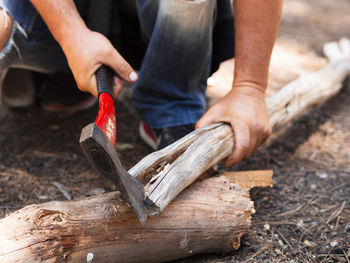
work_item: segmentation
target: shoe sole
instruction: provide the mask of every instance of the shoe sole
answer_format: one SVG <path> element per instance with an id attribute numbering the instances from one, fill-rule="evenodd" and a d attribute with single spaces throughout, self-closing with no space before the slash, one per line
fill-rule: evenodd
<path id="1" fill-rule="evenodd" d="M 41 103 L 41 106 L 45 111 L 53 113 L 71 113 L 83 111 L 88 109 L 92 107 L 97 103 L 97 99 L 95 97 L 91 96 L 90 98 L 83 102 L 79 104 L 72 106 L 64 106 L 56 104 L 50 104 Z"/>
<path id="2" fill-rule="evenodd" d="M 149 146 L 154 150 L 157 150 L 157 144 L 153 141 L 155 140 L 152 140 L 143 127 L 143 123 L 141 122 L 139 125 L 139 134 L 142 140 Z"/>

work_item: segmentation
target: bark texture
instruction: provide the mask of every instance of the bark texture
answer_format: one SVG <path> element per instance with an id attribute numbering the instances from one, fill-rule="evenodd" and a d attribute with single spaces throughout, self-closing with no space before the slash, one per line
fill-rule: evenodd
<path id="1" fill-rule="evenodd" d="M 254 208 L 247 189 L 232 183 L 236 179 L 237 173 L 228 173 L 217 177 L 213 177 L 198 181 L 183 192 L 159 216 L 149 219 L 144 229 L 132 211 L 120 198 L 119 192 L 113 192 L 75 201 L 53 202 L 28 206 L 0 220 L 0 262 L 87 262 L 87 257 L 93 256 L 92 262 L 161 262 L 180 258 L 199 253 L 219 251 L 231 251 L 239 247 L 241 236 L 248 232 Z M 261 173 L 264 179 L 249 182 L 250 186 L 272 185 L 272 171 L 257 171 L 249 173 L 258 178 Z"/>

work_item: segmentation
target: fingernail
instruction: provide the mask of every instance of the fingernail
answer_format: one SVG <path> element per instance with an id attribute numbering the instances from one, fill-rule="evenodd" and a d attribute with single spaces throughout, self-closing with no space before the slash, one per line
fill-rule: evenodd
<path id="1" fill-rule="evenodd" d="M 138 78 L 137 74 L 135 72 L 131 72 L 129 75 L 129 79 L 132 81 L 136 81 Z"/>

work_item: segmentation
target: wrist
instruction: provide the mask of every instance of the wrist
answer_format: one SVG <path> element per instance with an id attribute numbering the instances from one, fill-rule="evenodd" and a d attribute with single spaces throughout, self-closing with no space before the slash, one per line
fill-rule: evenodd
<path id="1" fill-rule="evenodd" d="M 230 92 L 230 94 L 239 94 L 256 98 L 257 99 L 261 99 L 265 100 L 266 86 L 268 85 L 259 84 L 261 83 L 253 81 L 245 80 L 235 80 L 233 83 L 232 88 Z"/>
<path id="2" fill-rule="evenodd" d="M 82 25 L 78 25 L 73 28 L 66 30 L 60 34 L 59 38 L 57 40 L 65 53 L 72 49 L 76 49 L 75 48 L 80 46 L 81 49 L 81 44 L 84 40 L 86 37 L 91 31 L 85 24 Z"/>
<path id="3" fill-rule="evenodd" d="M 65 50 L 70 48 L 73 46 L 79 45 L 79 42 L 83 39 L 85 34 L 90 31 L 87 27 L 83 20 L 80 17 L 70 22 L 69 25 L 64 26 L 63 24 L 61 25 L 59 30 L 55 30 L 56 34 L 54 34 L 55 39 L 58 41 L 64 51 Z"/>

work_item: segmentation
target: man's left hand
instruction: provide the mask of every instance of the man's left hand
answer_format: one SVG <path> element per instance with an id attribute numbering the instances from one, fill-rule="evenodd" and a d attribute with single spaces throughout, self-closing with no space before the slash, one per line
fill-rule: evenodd
<path id="1" fill-rule="evenodd" d="M 208 110 L 206 114 L 196 123 L 196 128 L 199 128 L 215 122 L 225 122 L 230 124 L 234 133 L 234 149 L 232 154 L 225 161 L 225 166 L 231 166 L 250 156 L 264 143 L 271 133 L 269 118 L 265 102 L 265 93 L 261 89 L 257 89 L 253 84 L 241 84 L 239 85 L 234 85 L 232 90 L 222 99 Z"/>

